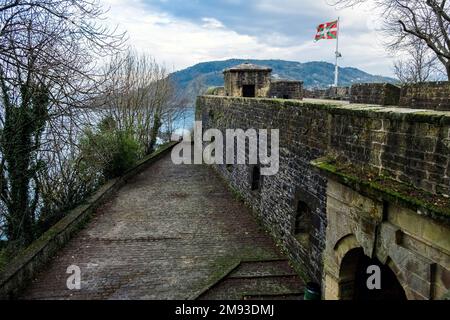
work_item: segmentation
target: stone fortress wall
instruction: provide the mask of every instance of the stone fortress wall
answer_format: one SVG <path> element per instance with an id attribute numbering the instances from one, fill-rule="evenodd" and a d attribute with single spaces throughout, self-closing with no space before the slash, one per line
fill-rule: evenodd
<path id="1" fill-rule="evenodd" d="M 303 100 L 303 83 L 298 81 L 288 80 L 272 80 L 270 86 L 269 97 L 273 98 L 290 99 Z"/>
<path id="2" fill-rule="evenodd" d="M 416 109 L 421 109 L 445 111 L 450 111 L 450 82 L 426 82 L 428 83 L 406 84 L 400 86 L 387 83 L 367 83 L 355 84 L 350 87 L 342 87 L 317 90 L 304 90 L 304 97 L 309 98 L 337 100 L 347 100 L 351 103 L 360 103 L 369 104 L 398 106 Z"/>
<path id="3" fill-rule="evenodd" d="M 436 110 L 450 110 L 450 82 L 428 82 L 430 83 L 412 84 L 404 85 L 401 89 L 401 97 L 399 101 L 399 106 L 408 106 L 418 108 Z"/>
<path id="4" fill-rule="evenodd" d="M 361 294 L 357 269 L 369 258 L 387 269 L 400 289 L 392 287 L 383 293 L 388 296 L 400 290 L 405 297 L 411 299 L 438 299 L 447 294 L 450 287 L 450 177 L 450 113 L 401 107 L 359 104 L 344 104 L 340 102 L 306 101 L 279 99 L 230 97 L 209 95 L 198 97 L 196 119 L 203 122 L 203 129 L 280 129 L 280 171 L 275 176 L 258 176 L 258 165 L 216 165 L 217 171 L 257 214 L 265 226 L 289 256 L 291 261 L 305 277 L 322 284 L 324 299 L 349 299 Z"/>

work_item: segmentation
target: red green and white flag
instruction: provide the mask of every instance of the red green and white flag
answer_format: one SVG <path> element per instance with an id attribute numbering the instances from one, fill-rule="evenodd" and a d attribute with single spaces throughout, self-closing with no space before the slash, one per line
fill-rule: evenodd
<path id="1" fill-rule="evenodd" d="M 315 41 L 318 41 L 322 39 L 337 39 L 338 35 L 338 20 L 335 21 L 321 24 L 317 27 L 317 32 L 315 37 Z"/>

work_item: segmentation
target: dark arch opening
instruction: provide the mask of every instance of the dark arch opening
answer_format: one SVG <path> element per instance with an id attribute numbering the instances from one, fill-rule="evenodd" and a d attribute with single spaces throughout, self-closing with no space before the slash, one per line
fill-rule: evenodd
<path id="1" fill-rule="evenodd" d="M 340 290 L 341 298 L 345 300 L 395 300 L 400 301 L 407 300 L 404 290 L 393 271 L 387 265 L 383 264 L 376 258 L 370 258 L 366 256 L 361 248 L 357 248 L 349 251 L 342 260 L 340 271 Z M 368 266 L 379 266 L 381 273 L 381 290 L 370 290 L 367 285 L 367 280 L 372 275 L 367 273 Z"/>
<path id="2" fill-rule="evenodd" d="M 242 96 L 245 97 L 255 97 L 256 95 L 256 89 L 255 85 L 243 85 L 242 90 Z"/>

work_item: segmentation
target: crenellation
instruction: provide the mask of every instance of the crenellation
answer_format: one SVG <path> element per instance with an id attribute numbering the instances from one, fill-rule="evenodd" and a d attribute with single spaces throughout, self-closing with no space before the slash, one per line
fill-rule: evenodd
<path id="1" fill-rule="evenodd" d="M 428 109 L 433 110 L 450 110 L 450 82 L 425 82 L 427 83 L 407 84 L 401 87 L 401 96 L 399 102 L 399 106 L 408 106 L 412 108 Z"/>

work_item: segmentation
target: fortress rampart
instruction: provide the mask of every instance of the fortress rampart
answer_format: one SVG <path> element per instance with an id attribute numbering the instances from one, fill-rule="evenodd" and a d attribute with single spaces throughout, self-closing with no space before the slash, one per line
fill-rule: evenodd
<path id="1" fill-rule="evenodd" d="M 216 169 L 229 184 L 254 210 L 267 228 L 286 251 L 292 261 L 309 278 L 321 283 L 326 299 L 345 299 L 354 297 L 358 290 L 357 267 L 366 259 L 375 259 L 388 268 L 400 285 L 402 294 L 411 299 L 439 299 L 450 289 L 450 179 L 448 175 L 450 166 L 450 113 L 438 111 L 339 103 L 238 97 L 202 96 L 197 100 L 196 121 L 203 121 L 203 129 L 280 129 L 280 169 L 278 174 L 273 176 L 255 177 L 255 165 L 217 165 Z M 258 189 L 252 187 L 255 178 L 260 182 Z M 385 294 L 394 294 L 395 288 Z"/>

